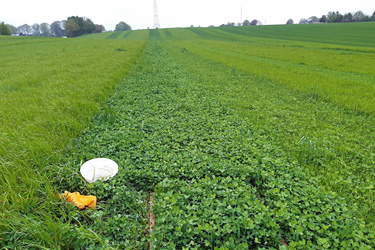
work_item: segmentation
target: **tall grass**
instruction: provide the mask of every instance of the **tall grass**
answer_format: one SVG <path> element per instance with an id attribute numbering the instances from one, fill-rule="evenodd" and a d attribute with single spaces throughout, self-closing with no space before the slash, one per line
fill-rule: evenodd
<path id="1" fill-rule="evenodd" d="M 58 190 L 49 182 L 59 170 L 49 167 L 61 159 L 61 152 L 72 140 L 89 127 L 90 120 L 113 91 L 115 86 L 127 73 L 145 46 L 145 41 L 132 41 L 69 39 L 35 38 L 10 38 L 0 37 L 0 110 L 0 187 L 2 191 L 0 195 L 0 245 L 12 248 L 10 244 L 15 244 L 19 247 L 32 248 L 46 247 L 57 248 L 61 245 L 70 246 L 70 241 L 77 243 L 73 238 L 82 237 L 84 245 L 90 244 L 91 240 L 95 241 L 95 234 L 77 226 L 77 222 L 72 227 L 68 222 L 72 220 L 73 212 L 66 213 L 66 209 L 55 195 L 64 190 Z"/>

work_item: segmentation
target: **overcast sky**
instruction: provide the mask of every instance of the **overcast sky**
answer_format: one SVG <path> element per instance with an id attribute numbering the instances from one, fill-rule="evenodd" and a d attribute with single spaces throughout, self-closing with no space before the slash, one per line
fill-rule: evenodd
<path id="1" fill-rule="evenodd" d="M 311 16 L 316 16 L 320 17 L 330 11 L 338 11 L 342 14 L 361 10 L 366 14 L 371 15 L 375 9 L 374 0 L 357 0 L 353 1 L 337 0 L 270 0 L 266 1 L 234 0 L 227 1 L 219 0 L 157 0 L 158 12 L 161 28 L 178 27 L 187 27 L 191 25 L 205 27 L 211 25 L 217 26 L 224 23 L 241 21 L 241 6 L 242 8 L 242 20 L 259 20 L 264 24 L 285 24 L 290 17 L 297 23 L 302 18 L 307 18 Z M 24 24 L 42 23 L 44 22 L 51 23 L 58 20 L 64 20 L 73 15 L 89 17 L 94 23 L 104 25 L 107 30 L 113 30 L 118 22 L 123 21 L 131 25 L 133 29 L 144 29 L 153 27 L 153 0 L 108 0 L 104 1 L 86 0 L 65 0 L 61 1 L 41 0 L 2 0 L 0 7 L 0 21 L 17 26 Z"/>

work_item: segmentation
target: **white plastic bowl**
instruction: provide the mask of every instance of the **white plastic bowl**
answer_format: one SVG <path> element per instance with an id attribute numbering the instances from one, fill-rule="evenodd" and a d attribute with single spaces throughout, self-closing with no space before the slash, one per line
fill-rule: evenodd
<path id="1" fill-rule="evenodd" d="M 105 158 L 98 158 L 87 161 L 83 164 L 80 169 L 81 174 L 86 181 L 90 183 L 92 183 L 98 180 L 102 180 L 104 181 L 114 176 L 118 173 L 118 167 L 117 163 L 112 160 Z"/>

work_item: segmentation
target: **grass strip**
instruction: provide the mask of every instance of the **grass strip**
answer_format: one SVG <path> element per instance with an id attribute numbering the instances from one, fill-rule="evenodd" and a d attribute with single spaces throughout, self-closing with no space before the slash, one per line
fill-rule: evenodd
<path id="1" fill-rule="evenodd" d="M 70 142 L 84 130 L 88 128 L 93 115 L 97 113 L 102 105 L 113 91 L 115 86 L 127 73 L 145 46 L 146 41 L 112 41 L 100 40 L 12 37 L 6 38 L 0 37 L 0 68 L 0 90 L 2 94 L 0 98 L 0 187 L 2 191 L 0 195 L 0 248 L 11 249 L 39 249 L 43 248 L 60 249 L 62 246 L 67 249 L 84 249 L 101 242 L 95 233 L 83 227 L 77 219 L 77 211 L 68 205 L 64 204 L 56 194 L 60 192 L 51 183 L 51 179 L 58 178 L 64 169 L 51 166 L 61 161 L 61 153 Z M 117 49 L 126 47 L 126 51 Z"/>

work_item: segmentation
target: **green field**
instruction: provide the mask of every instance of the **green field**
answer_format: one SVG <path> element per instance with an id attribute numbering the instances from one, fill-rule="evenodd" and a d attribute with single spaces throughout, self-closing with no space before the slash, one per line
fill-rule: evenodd
<path id="1" fill-rule="evenodd" d="M 5 249 L 148 249 L 150 245 L 155 249 L 375 249 L 374 183 L 375 179 L 375 53 L 374 22 L 365 23 L 169 29 L 116 32 L 88 35 L 73 39 L 0 37 L 0 169 L 0 183 L 2 191 L 0 198 L 0 246 Z M 80 175 L 79 168 L 84 161 L 99 157 L 111 158 L 119 164 L 119 173 L 109 181 L 87 184 Z M 56 194 L 67 190 L 98 196 L 98 208 L 78 211 L 73 205 L 63 202 Z M 155 226 L 149 231 L 149 193 L 153 193 Z"/>

